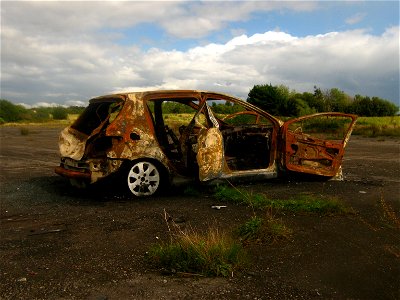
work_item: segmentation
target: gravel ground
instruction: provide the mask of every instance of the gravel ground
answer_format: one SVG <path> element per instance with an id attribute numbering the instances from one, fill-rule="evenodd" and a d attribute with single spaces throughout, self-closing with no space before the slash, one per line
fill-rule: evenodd
<path id="1" fill-rule="evenodd" d="M 168 238 L 168 230 L 163 217 L 164 208 L 173 218 L 180 218 L 185 226 L 200 230 L 215 225 L 228 230 L 240 225 L 253 215 L 253 211 L 243 206 L 216 202 L 206 188 L 201 189 L 199 196 L 186 196 L 183 187 L 174 187 L 165 195 L 144 199 L 135 199 L 115 189 L 113 183 L 102 184 L 85 191 L 72 189 L 65 180 L 52 172 L 58 163 L 57 138 L 60 128 L 29 127 L 28 135 L 21 135 L 20 127 L 0 127 L 0 180 L 1 184 L 0 225 L 0 299 L 243 299 L 400 299 L 400 141 L 392 139 L 380 140 L 354 137 L 350 140 L 344 162 L 345 181 L 314 182 L 289 179 L 268 181 L 241 185 L 243 189 L 285 199 L 301 193 L 334 196 L 354 210 L 353 214 L 329 216 L 287 214 L 278 216 L 293 230 L 292 240 L 273 244 L 258 244 L 246 246 L 251 262 L 248 268 L 230 278 L 207 278 L 198 276 L 166 275 L 150 266 L 145 259 L 145 253 L 155 242 Z M 211 209 L 212 204 L 228 205 L 220 210 Z"/>

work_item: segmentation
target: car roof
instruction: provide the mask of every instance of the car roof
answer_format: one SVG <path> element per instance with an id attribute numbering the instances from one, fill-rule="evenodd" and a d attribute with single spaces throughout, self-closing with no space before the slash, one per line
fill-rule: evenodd
<path id="1" fill-rule="evenodd" d="M 269 116 L 269 118 L 274 119 L 278 124 L 283 124 L 283 122 L 262 109 L 234 96 L 222 93 L 209 91 L 199 90 L 151 90 L 147 91 L 138 91 L 119 93 L 101 96 L 91 99 L 88 103 L 101 102 L 123 102 L 129 99 L 135 98 L 138 99 L 142 99 L 148 96 L 163 96 L 160 98 L 165 98 L 170 95 L 180 97 L 188 96 L 188 97 L 197 95 L 205 94 L 209 95 L 211 100 L 214 99 L 211 97 L 215 96 L 216 98 L 221 97 L 227 99 L 231 99 L 239 103 L 243 103 L 246 107 L 250 107 L 254 110 L 261 112 Z M 134 95 L 136 97 L 130 97 Z"/>
<path id="2" fill-rule="evenodd" d="M 137 98 L 142 98 L 146 96 L 157 95 L 163 95 L 167 96 L 168 95 L 175 96 L 194 95 L 198 95 L 204 93 L 212 95 L 221 96 L 231 98 L 237 100 L 243 101 L 242 99 L 226 94 L 216 92 L 200 90 L 151 90 L 147 91 L 136 91 L 119 93 L 100 96 L 93 98 L 89 101 L 90 103 L 97 102 L 106 102 L 125 101 L 128 95 L 136 95 Z"/>

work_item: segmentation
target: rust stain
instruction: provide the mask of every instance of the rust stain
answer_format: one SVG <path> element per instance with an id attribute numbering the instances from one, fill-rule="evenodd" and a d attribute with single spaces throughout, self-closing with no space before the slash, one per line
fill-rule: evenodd
<path id="1" fill-rule="evenodd" d="M 223 165 L 224 161 L 223 144 L 223 138 L 221 132 L 216 128 L 211 128 L 207 130 L 203 129 L 199 132 L 198 143 L 198 147 L 197 159 L 199 167 L 199 177 L 201 181 L 207 181 L 211 179 L 218 178 L 222 173 Z"/>

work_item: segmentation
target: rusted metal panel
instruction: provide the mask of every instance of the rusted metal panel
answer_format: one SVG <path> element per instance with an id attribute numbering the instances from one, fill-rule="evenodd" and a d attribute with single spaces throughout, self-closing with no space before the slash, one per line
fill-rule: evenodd
<path id="1" fill-rule="evenodd" d="M 199 179 L 202 181 L 206 181 L 217 178 L 221 176 L 223 167 L 224 159 L 223 142 L 223 138 L 221 132 L 216 128 L 212 128 L 208 129 L 202 129 L 199 134 L 198 141 L 198 147 L 197 160 L 199 167 Z"/>
<path id="2" fill-rule="evenodd" d="M 59 149 L 61 157 L 68 157 L 72 159 L 79 160 L 83 158 L 86 143 L 87 139 L 87 136 L 83 135 L 69 127 L 67 127 L 60 133 L 59 140 Z"/>
<path id="3" fill-rule="evenodd" d="M 341 173 L 341 166 L 346 144 L 354 127 L 357 118 L 355 115 L 340 113 L 321 113 L 307 116 L 291 120 L 285 123 L 282 129 L 282 138 L 284 142 L 283 156 L 284 158 L 283 162 L 286 169 L 297 172 L 306 173 L 330 177 L 337 176 Z M 328 140 L 315 137 L 309 134 L 289 130 L 289 125 L 303 120 L 315 118 L 318 117 L 345 117 L 351 120 L 343 139 L 339 141 L 335 140 Z"/>

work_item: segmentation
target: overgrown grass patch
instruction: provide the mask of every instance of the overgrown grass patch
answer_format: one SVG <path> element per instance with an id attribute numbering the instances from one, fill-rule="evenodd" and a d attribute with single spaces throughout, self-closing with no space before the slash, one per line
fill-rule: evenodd
<path id="1" fill-rule="evenodd" d="M 237 204 L 243 204 L 248 205 L 255 208 L 263 208 L 267 207 L 270 200 L 265 197 L 264 195 L 260 194 L 254 194 L 237 188 L 229 187 L 225 185 L 218 185 L 214 192 L 214 196 L 217 200 L 222 201 L 229 202 Z"/>
<path id="2" fill-rule="evenodd" d="M 235 272 L 243 267 L 246 262 L 246 255 L 243 247 L 240 242 L 236 241 L 227 233 L 214 226 L 209 228 L 206 232 L 200 233 L 190 230 L 183 231 L 179 230 L 171 236 L 170 242 L 160 243 L 152 246 L 148 253 L 148 258 L 154 265 L 168 270 L 172 272 L 179 272 L 199 274 L 207 276 L 220 276 L 224 277 L 233 276 Z"/>
<path id="3" fill-rule="evenodd" d="M 257 209 L 263 209 L 267 208 L 274 209 L 279 211 L 298 212 L 325 214 L 338 214 L 350 212 L 343 204 L 333 197 L 302 194 L 294 196 L 288 199 L 271 199 L 262 194 L 254 194 L 235 188 L 222 185 L 217 187 L 215 191 L 214 196 L 217 200 L 247 205 Z"/>
<path id="4" fill-rule="evenodd" d="M 393 137 L 400 137 L 400 116 L 393 116 L 391 117 L 362 117 L 358 118 L 357 122 L 352 134 L 357 135 L 361 135 L 367 137 L 378 137 L 382 136 Z"/>
<path id="5" fill-rule="evenodd" d="M 264 242 L 273 243 L 278 241 L 285 240 L 289 239 L 292 234 L 292 230 L 284 224 L 282 220 L 275 218 L 272 215 L 268 214 L 265 218 L 255 216 L 237 228 L 236 232 L 238 236 L 243 243 L 254 242 Z"/>

